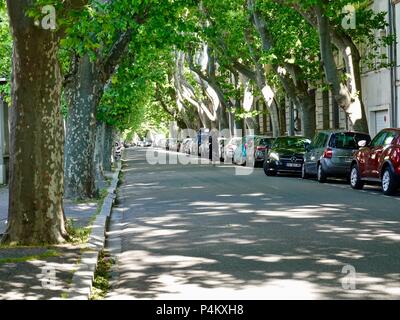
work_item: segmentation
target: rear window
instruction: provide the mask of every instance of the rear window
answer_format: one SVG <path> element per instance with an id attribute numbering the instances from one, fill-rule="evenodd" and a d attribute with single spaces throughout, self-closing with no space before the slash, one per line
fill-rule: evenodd
<path id="1" fill-rule="evenodd" d="M 357 149 L 359 148 L 358 143 L 363 140 L 367 141 L 367 145 L 371 140 L 371 139 L 369 135 L 362 134 L 356 133 L 337 133 L 332 136 L 330 143 L 330 147 L 334 148 L 343 149 Z"/>

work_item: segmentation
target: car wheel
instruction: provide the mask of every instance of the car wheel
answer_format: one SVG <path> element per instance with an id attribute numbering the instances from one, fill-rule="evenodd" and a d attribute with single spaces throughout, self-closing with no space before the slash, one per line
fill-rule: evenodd
<path id="1" fill-rule="evenodd" d="M 308 179 L 309 177 L 308 173 L 307 172 L 305 164 L 303 164 L 302 167 L 302 173 L 301 175 L 302 179 Z"/>
<path id="2" fill-rule="evenodd" d="M 364 187 L 364 183 L 361 179 L 361 178 L 358 166 L 357 165 L 353 165 L 351 170 L 350 179 L 350 183 L 352 188 L 355 189 L 360 190 Z"/>
<path id="3" fill-rule="evenodd" d="M 325 183 L 327 181 L 327 177 L 326 174 L 323 169 L 321 164 L 318 165 L 317 174 L 317 178 L 318 182 L 323 183 Z"/>
<path id="4" fill-rule="evenodd" d="M 391 195 L 395 194 L 396 191 L 398 186 L 395 180 L 394 174 L 393 173 L 390 167 L 387 167 L 384 171 L 382 177 L 382 185 L 383 193 L 386 195 Z"/>
<path id="5" fill-rule="evenodd" d="M 264 173 L 268 176 L 276 176 L 277 174 L 278 173 L 274 170 L 270 170 L 269 167 L 269 166 L 265 161 L 263 165 Z"/>

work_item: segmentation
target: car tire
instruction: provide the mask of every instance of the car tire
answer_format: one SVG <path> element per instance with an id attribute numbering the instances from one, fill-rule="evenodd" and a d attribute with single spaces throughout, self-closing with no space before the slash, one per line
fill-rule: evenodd
<path id="1" fill-rule="evenodd" d="M 277 171 L 273 170 L 269 170 L 269 166 L 265 161 L 263 165 L 264 173 L 268 176 L 275 176 L 277 175 Z"/>
<path id="2" fill-rule="evenodd" d="M 308 179 L 309 177 L 308 173 L 307 173 L 305 164 L 303 163 L 302 167 L 302 171 L 301 175 L 302 179 Z"/>
<path id="3" fill-rule="evenodd" d="M 390 196 L 394 195 L 396 193 L 398 186 L 397 182 L 396 182 L 394 174 L 391 168 L 389 167 L 388 167 L 383 171 L 382 178 L 382 189 L 384 194 Z"/>
<path id="4" fill-rule="evenodd" d="M 328 180 L 327 179 L 326 173 L 325 173 L 321 164 L 318 164 L 317 171 L 317 178 L 318 182 L 323 183 L 324 183 Z"/>
<path id="5" fill-rule="evenodd" d="M 358 165 L 353 165 L 351 169 L 350 178 L 350 184 L 353 189 L 359 190 L 363 189 L 364 185 L 364 183 L 361 179 L 361 176 L 359 170 Z"/>

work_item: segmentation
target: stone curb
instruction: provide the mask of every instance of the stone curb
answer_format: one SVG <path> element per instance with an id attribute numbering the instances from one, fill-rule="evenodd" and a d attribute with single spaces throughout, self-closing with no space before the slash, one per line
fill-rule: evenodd
<path id="1" fill-rule="evenodd" d="M 116 171 L 113 175 L 112 181 L 110 186 L 108 189 L 108 194 L 105 199 L 101 210 L 92 225 L 92 230 L 85 250 L 82 254 L 80 262 L 76 271 L 73 276 L 71 287 L 68 293 L 68 299 L 75 300 L 88 300 L 91 294 L 95 271 L 97 266 L 98 258 L 100 251 L 103 250 L 105 244 L 107 223 L 110 217 L 112 209 L 116 196 L 116 191 L 121 170 L 121 162 L 119 162 Z"/>

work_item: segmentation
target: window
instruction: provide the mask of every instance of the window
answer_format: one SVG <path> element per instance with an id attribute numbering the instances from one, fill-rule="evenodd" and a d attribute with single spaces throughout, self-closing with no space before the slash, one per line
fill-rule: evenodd
<path id="1" fill-rule="evenodd" d="M 312 148 L 324 148 L 326 144 L 328 139 L 328 135 L 324 133 L 320 133 L 314 137 L 312 144 Z"/>
<path id="2" fill-rule="evenodd" d="M 397 136 L 398 135 L 394 132 L 392 131 L 388 131 L 386 136 L 384 140 L 383 145 L 386 146 L 391 145 L 393 141 Z"/>
<path id="3" fill-rule="evenodd" d="M 330 147 L 334 148 L 347 149 L 358 149 L 358 143 L 363 140 L 367 141 L 368 144 L 370 141 L 370 137 L 367 135 L 351 133 L 337 133 L 332 136 L 332 138 L 330 142 Z"/>
<path id="4" fill-rule="evenodd" d="M 371 147 L 376 147 L 383 146 L 385 141 L 385 139 L 388 133 L 387 131 L 381 131 L 373 140 L 371 143 Z"/>
<path id="5" fill-rule="evenodd" d="M 305 147 L 303 146 L 307 143 L 310 143 L 310 140 L 305 138 L 286 137 L 284 138 L 277 138 L 274 143 L 273 147 L 276 148 L 294 148 Z"/>

